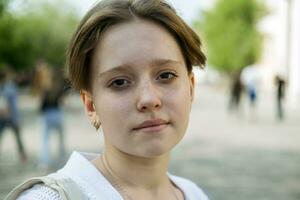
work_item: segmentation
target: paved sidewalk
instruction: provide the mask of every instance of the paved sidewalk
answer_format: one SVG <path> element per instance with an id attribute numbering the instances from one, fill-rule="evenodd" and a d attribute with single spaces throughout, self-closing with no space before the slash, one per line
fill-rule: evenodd
<path id="1" fill-rule="evenodd" d="M 271 95 L 265 94 L 259 98 L 255 120 L 249 117 L 247 109 L 239 115 L 232 115 L 227 112 L 226 106 L 227 98 L 224 90 L 201 86 L 196 91 L 196 96 L 192 111 L 189 129 L 183 142 L 173 151 L 170 172 L 187 177 L 198 183 L 208 194 L 211 200 L 300 200 L 300 108 L 289 108 L 287 120 L 279 123 L 274 116 L 274 103 Z M 1 143 L 0 152 L 0 200 L 5 196 L 12 187 L 29 177 L 43 174 L 42 171 L 37 170 L 36 161 L 40 147 L 40 137 L 41 124 L 36 108 L 37 100 L 27 96 L 22 96 L 22 103 L 21 108 L 23 115 L 23 135 L 30 158 L 28 164 L 23 165 L 18 162 L 14 139 L 10 134 L 5 134 Z M 78 97 L 72 96 L 66 100 L 65 117 L 67 146 L 69 153 L 73 150 L 100 152 L 102 147 L 101 133 L 95 132 L 86 118 Z M 56 139 L 53 135 L 53 154 L 55 154 Z"/>

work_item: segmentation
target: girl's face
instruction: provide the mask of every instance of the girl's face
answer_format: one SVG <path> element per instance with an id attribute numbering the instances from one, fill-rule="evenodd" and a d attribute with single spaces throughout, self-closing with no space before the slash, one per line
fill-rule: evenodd
<path id="1" fill-rule="evenodd" d="M 159 25 L 153 22 L 138 19 L 131 22 L 117 25 L 112 27 L 105 32 L 96 48 L 92 61 L 93 77 L 92 76 L 91 98 L 87 92 L 83 93 L 83 99 L 87 110 L 90 116 L 96 117 L 100 120 L 104 135 L 106 148 L 112 148 L 118 151 L 132 155 L 142 157 L 152 157 L 162 155 L 169 152 L 182 138 L 187 128 L 189 116 L 194 90 L 194 78 L 192 73 L 188 74 L 184 59 L 182 54 L 180 48 L 171 34 Z"/>

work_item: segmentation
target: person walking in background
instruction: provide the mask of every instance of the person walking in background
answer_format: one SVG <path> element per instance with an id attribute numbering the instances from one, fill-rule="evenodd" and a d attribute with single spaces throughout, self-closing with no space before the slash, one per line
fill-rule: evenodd
<path id="1" fill-rule="evenodd" d="M 259 74 L 257 68 L 253 65 L 249 65 L 242 70 L 241 79 L 242 83 L 245 87 L 247 95 L 249 100 L 250 106 L 249 110 L 250 116 L 252 120 L 255 120 L 257 116 L 256 115 L 256 107 L 258 95 L 258 89 L 259 79 Z"/>
<path id="2" fill-rule="evenodd" d="M 25 162 L 27 160 L 27 156 L 24 147 L 23 142 L 21 137 L 20 122 L 19 118 L 18 99 L 18 90 L 17 86 L 14 81 L 14 74 L 12 70 L 7 68 L 3 69 L 0 73 L 0 83 L 1 87 L 0 91 L 1 97 L 4 101 L 4 106 L 5 107 L 0 110 L 0 141 L 5 128 L 11 128 L 15 136 L 16 141 L 21 162 Z"/>
<path id="3" fill-rule="evenodd" d="M 57 73 L 59 72 L 53 70 L 44 63 L 41 62 L 42 65 L 37 68 L 36 80 L 35 84 L 38 84 L 37 90 L 40 94 L 41 99 L 40 106 L 40 111 L 42 115 L 43 124 L 42 139 L 42 143 L 39 167 L 46 170 L 48 169 L 51 163 L 50 149 L 49 142 L 50 134 L 53 130 L 58 132 L 59 139 L 59 155 L 61 162 L 65 156 L 65 144 L 63 122 L 63 112 L 61 106 L 64 93 L 64 85 L 62 73 Z"/>
<path id="4" fill-rule="evenodd" d="M 280 121 L 284 119 L 284 115 L 283 102 L 282 102 L 284 98 L 285 94 L 285 90 L 286 82 L 281 76 L 277 75 L 275 76 L 276 94 L 276 101 L 277 115 L 277 119 L 280 120 Z"/>
<path id="5" fill-rule="evenodd" d="M 240 102 L 243 90 L 244 90 L 244 87 L 241 80 L 241 71 L 238 71 L 234 76 L 233 83 L 232 81 L 230 93 L 229 109 L 230 111 L 235 112 L 238 114 L 240 113 Z"/>

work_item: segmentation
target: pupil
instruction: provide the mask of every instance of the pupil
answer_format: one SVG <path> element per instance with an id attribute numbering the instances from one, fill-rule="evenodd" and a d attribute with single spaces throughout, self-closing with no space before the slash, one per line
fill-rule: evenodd
<path id="1" fill-rule="evenodd" d="M 162 78 L 169 78 L 170 76 L 170 74 L 164 73 L 166 74 L 162 74 Z"/>
<path id="2" fill-rule="evenodd" d="M 115 84 L 116 82 L 116 85 L 123 85 L 124 84 L 124 80 L 116 80 Z"/>

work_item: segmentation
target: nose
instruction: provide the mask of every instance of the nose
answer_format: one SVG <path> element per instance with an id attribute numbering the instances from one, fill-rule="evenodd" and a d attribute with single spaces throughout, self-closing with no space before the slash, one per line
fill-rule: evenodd
<path id="1" fill-rule="evenodd" d="M 156 110 L 161 108 L 162 104 L 160 92 L 158 88 L 154 84 L 149 81 L 149 82 L 146 83 L 142 85 L 144 86 L 139 87 L 138 92 L 137 109 L 141 112 L 151 111 Z"/>

